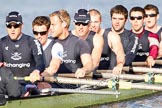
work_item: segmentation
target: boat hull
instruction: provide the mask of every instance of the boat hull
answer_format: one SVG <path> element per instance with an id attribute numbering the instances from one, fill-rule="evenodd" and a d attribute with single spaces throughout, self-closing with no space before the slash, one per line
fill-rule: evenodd
<path id="1" fill-rule="evenodd" d="M 87 94 L 74 94 L 56 95 L 43 97 L 35 98 L 22 99 L 14 100 L 7 101 L 6 105 L 2 106 L 0 106 L 0 108 L 36 108 L 70 108 L 77 107 L 90 106 L 103 104 L 117 102 L 141 97 L 157 93 L 156 91 L 149 90 L 145 90 L 134 89 L 130 90 L 120 90 L 120 94 L 121 93 L 116 99 L 116 95 L 105 95 Z M 106 90 L 111 90 L 109 89 L 103 89 Z"/>

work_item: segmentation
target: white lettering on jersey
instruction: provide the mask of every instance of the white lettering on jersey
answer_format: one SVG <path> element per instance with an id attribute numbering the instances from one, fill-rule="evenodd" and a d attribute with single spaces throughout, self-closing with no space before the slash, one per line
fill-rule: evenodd
<path id="1" fill-rule="evenodd" d="M 41 46 L 41 44 L 37 41 L 39 40 L 34 40 L 35 43 L 37 47 L 38 51 L 37 55 L 42 55 Z"/>
<path id="2" fill-rule="evenodd" d="M 131 51 L 133 53 L 135 53 L 136 46 L 137 48 L 138 46 L 137 47 L 138 43 L 138 37 L 135 37 L 135 42 L 133 47 Z"/>
<path id="3" fill-rule="evenodd" d="M 67 56 L 67 51 L 64 51 L 63 54 L 63 62 L 65 63 L 69 63 L 76 64 L 76 60 L 66 59 L 65 59 Z"/>
<path id="4" fill-rule="evenodd" d="M 12 67 L 13 68 L 14 67 L 23 68 L 27 67 L 28 69 L 30 67 L 30 63 L 16 63 L 18 64 L 14 63 L 13 64 L 11 63 L 4 62 L 4 66 L 8 67 Z"/>

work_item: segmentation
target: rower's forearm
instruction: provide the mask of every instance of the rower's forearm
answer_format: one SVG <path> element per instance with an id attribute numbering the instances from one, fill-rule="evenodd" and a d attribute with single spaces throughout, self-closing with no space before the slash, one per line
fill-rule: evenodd
<path id="1" fill-rule="evenodd" d="M 92 72 L 93 70 L 93 64 L 91 63 L 87 63 L 87 64 L 82 67 L 82 68 L 86 73 L 84 74 L 88 74 Z"/>
<path id="2" fill-rule="evenodd" d="M 117 56 L 117 64 L 123 64 L 124 66 L 125 62 L 125 56 L 123 55 L 119 56 Z"/>

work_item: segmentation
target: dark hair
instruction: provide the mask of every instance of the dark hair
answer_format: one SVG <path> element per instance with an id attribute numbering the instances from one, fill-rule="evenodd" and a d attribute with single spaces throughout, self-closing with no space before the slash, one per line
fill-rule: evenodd
<path id="1" fill-rule="evenodd" d="M 153 10 L 157 13 L 155 14 L 159 14 L 159 9 L 157 8 L 158 7 L 152 4 L 147 4 L 144 8 L 144 10 Z"/>
<path id="2" fill-rule="evenodd" d="M 134 12 L 136 12 L 137 11 L 142 13 L 143 17 L 145 16 L 145 10 L 141 7 L 136 6 L 136 7 L 131 8 L 129 12 L 129 17 L 131 17 L 131 13 Z"/>
<path id="3" fill-rule="evenodd" d="M 112 17 L 114 13 L 119 14 L 125 15 L 124 16 L 126 20 L 128 17 L 128 10 L 122 5 L 118 5 L 114 6 L 112 9 L 111 7 L 110 13 L 111 17 Z"/>
<path id="4" fill-rule="evenodd" d="M 33 20 L 32 24 L 33 28 L 35 25 L 41 26 L 44 25 L 48 28 L 46 29 L 49 30 L 51 23 L 49 17 L 45 16 L 38 16 Z"/>

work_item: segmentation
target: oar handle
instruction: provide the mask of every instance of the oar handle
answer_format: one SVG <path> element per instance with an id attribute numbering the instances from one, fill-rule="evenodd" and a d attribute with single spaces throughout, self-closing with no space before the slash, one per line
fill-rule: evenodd
<path id="1" fill-rule="evenodd" d="M 146 66 L 147 64 L 147 62 L 132 62 L 132 66 Z M 162 65 L 162 60 L 155 60 L 155 64 Z"/>
<path id="2" fill-rule="evenodd" d="M 75 78 L 75 74 L 73 73 L 67 74 L 69 73 L 65 74 L 67 73 L 63 74 L 58 74 L 58 77 L 64 77 L 71 78 Z M 28 76 L 24 76 L 26 77 L 14 77 L 15 80 L 19 80 L 30 81 L 30 77 Z M 93 73 L 92 72 L 88 74 L 83 78 L 88 78 L 86 79 L 92 78 Z M 53 78 L 55 77 L 52 76 L 50 76 L 45 78 L 48 78 L 50 81 L 51 77 L 53 81 L 54 79 Z M 43 78 L 42 76 L 40 81 L 44 80 L 44 76 Z M 38 80 L 39 80 L 39 79 L 38 78 Z"/>
<path id="3" fill-rule="evenodd" d="M 24 76 L 26 77 L 14 77 L 15 80 L 21 80 L 30 81 L 30 77 L 28 76 Z"/>

